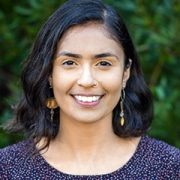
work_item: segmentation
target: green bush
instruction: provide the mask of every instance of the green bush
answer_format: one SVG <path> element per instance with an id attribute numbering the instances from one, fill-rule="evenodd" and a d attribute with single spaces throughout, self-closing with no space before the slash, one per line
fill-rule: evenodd
<path id="1" fill-rule="evenodd" d="M 152 0 L 151 2 L 139 0 L 135 1 L 129 0 L 105 0 L 107 2 L 115 7 L 123 17 L 130 31 L 138 51 L 144 73 L 146 80 L 154 95 L 154 120 L 149 134 L 154 137 L 161 139 L 177 147 L 180 147 L 180 129 L 179 125 L 180 113 L 178 112 L 180 107 L 180 93 L 179 89 L 180 85 L 179 81 L 180 73 L 179 69 L 180 65 L 179 56 L 180 38 L 179 34 L 180 30 L 179 18 L 180 10 L 180 3 L 176 0 Z M 38 31 L 41 25 L 54 10 L 65 1 L 49 0 L 26 0 L 13 1 L 13 3 L 9 0 L 1 0 L 0 3 L 0 41 L 1 45 L 0 52 L 1 55 L 0 60 L 0 94 L 1 98 L 0 107 L 0 124 L 12 118 L 12 105 L 16 104 L 22 93 L 19 79 L 23 62 L 27 55 Z M 0 132 L 0 147 L 2 147 L 16 142 L 21 139 L 21 135 L 8 134 L 1 129 Z"/>

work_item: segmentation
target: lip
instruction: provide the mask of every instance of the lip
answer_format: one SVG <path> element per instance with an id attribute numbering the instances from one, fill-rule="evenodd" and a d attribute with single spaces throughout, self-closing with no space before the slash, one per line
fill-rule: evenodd
<path id="1" fill-rule="evenodd" d="M 83 107 L 93 107 L 97 106 L 100 102 L 104 95 L 90 94 L 71 94 L 71 95 L 77 104 Z M 100 96 L 100 98 L 98 100 L 90 102 L 85 102 L 81 101 L 74 97 L 76 96 L 80 96 L 89 97 Z"/>

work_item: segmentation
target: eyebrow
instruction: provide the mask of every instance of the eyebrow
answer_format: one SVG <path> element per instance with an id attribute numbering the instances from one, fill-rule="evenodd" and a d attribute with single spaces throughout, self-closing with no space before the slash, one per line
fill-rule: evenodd
<path id="1" fill-rule="evenodd" d="M 57 57 L 62 56 L 66 56 L 76 58 L 82 58 L 82 55 L 69 52 L 64 51 L 60 53 L 59 53 Z M 114 58 L 119 59 L 118 56 L 115 55 L 111 53 L 103 53 L 99 54 L 93 55 L 94 60 L 95 59 L 109 57 L 116 57 Z"/>
<path id="2" fill-rule="evenodd" d="M 101 53 L 103 54 L 98 54 L 94 56 L 96 59 L 98 58 L 111 57 L 116 57 L 114 58 L 119 59 L 118 56 L 115 55 L 111 53 Z"/>
<path id="3" fill-rule="evenodd" d="M 60 53 L 59 52 L 57 57 L 62 56 L 66 56 L 76 58 L 81 58 L 83 57 L 79 54 L 72 53 L 64 51 Z"/>

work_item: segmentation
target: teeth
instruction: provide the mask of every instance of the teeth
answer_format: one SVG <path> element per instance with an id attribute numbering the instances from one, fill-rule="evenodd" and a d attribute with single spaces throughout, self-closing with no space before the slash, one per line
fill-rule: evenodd
<path id="1" fill-rule="evenodd" d="M 78 101 L 87 102 L 94 102 L 99 100 L 100 98 L 100 96 L 74 96 Z"/>

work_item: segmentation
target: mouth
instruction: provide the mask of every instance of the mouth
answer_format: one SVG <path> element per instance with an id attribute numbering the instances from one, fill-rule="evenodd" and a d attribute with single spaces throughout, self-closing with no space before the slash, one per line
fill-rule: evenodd
<path id="1" fill-rule="evenodd" d="M 82 105 L 83 106 L 90 107 L 98 105 L 100 101 L 104 95 L 72 95 L 72 96 L 78 104 Z"/>

